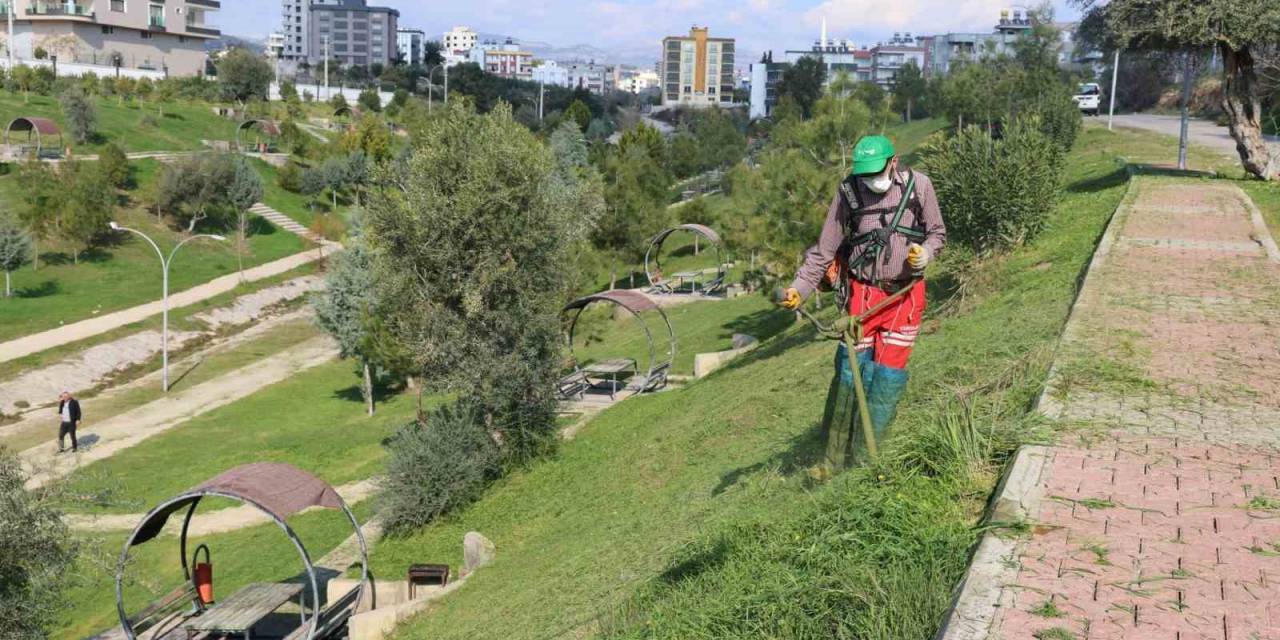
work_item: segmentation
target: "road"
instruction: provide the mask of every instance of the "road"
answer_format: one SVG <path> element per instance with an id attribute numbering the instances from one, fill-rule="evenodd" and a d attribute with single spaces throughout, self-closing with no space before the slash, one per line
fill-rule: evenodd
<path id="1" fill-rule="evenodd" d="M 1227 127 L 1221 127 L 1208 120 L 1192 118 L 1189 124 L 1189 136 L 1192 143 L 1213 149 L 1234 158 L 1238 158 L 1235 141 L 1231 136 Z M 1152 131 L 1176 137 L 1180 135 L 1180 120 L 1179 116 L 1146 114 L 1115 115 L 1115 125 Z M 1266 136 L 1272 148 L 1280 153 L 1280 136 Z M 1105 116 L 1097 118 L 1105 123 Z"/>

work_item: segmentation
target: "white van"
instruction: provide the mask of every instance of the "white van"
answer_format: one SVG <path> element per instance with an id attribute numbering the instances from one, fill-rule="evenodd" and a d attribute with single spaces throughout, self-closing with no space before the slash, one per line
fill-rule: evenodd
<path id="1" fill-rule="evenodd" d="M 1077 94 L 1072 97 L 1080 111 L 1086 115 L 1097 116 L 1100 110 L 1101 98 L 1101 91 L 1100 86 L 1096 83 L 1084 83 L 1079 85 Z"/>

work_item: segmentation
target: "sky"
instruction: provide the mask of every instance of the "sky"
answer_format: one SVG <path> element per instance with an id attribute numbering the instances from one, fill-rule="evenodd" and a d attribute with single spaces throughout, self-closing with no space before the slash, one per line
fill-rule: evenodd
<path id="1" fill-rule="evenodd" d="M 711 35 L 737 38 L 740 67 L 758 58 L 762 51 L 804 48 L 818 38 L 822 19 L 826 17 L 829 38 L 850 38 L 857 44 L 874 44 L 899 32 L 926 34 L 954 31 L 990 31 L 1003 8 L 1020 6 L 1003 0 L 469 0 L 370 0 L 370 4 L 390 6 L 401 11 L 401 28 L 419 28 L 436 37 L 454 25 L 466 25 L 482 33 L 501 34 L 563 47 L 584 44 L 631 57 L 651 50 L 654 61 L 658 58 L 662 36 L 686 33 L 692 24 L 709 26 Z M 232 0 L 225 2 L 215 20 L 227 34 L 263 38 L 278 25 L 281 13 L 280 0 Z M 1052 0 L 1058 21 L 1074 19 L 1077 14 L 1065 0 Z"/>

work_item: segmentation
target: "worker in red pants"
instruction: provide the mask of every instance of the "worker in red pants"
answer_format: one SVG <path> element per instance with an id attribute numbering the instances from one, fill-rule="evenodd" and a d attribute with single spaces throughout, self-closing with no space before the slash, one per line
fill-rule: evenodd
<path id="1" fill-rule="evenodd" d="M 912 288 L 864 322 L 863 340 L 855 347 L 876 439 L 884 437 L 909 378 L 906 369 L 926 304 L 923 270 L 945 245 L 946 231 L 931 180 L 925 175 L 900 166 L 893 144 L 884 136 L 866 136 L 854 146 L 851 174 L 842 181 L 829 209 L 818 243 L 807 251 L 804 262 L 780 305 L 796 310 L 825 280 L 846 297 L 849 314 L 858 316 L 904 288 Z M 833 398 L 841 385 L 852 385 L 852 371 L 845 345 L 841 343 L 836 356 L 836 379 L 832 387 Z"/>

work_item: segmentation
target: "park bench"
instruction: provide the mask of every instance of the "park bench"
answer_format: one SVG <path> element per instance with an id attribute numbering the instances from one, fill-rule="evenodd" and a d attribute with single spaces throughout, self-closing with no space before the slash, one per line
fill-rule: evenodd
<path id="1" fill-rule="evenodd" d="M 590 387 L 587 377 L 585 372 L 580 369 L 576 369 L 560 379 L 557 386 L 559 397 L 564 398 L 581 398 Z"/>
<path id="2" fill-rule="evenodd" d="M 325 638 L 336 630 L 355 612 L 359 590 L 351 589 L 321 611 L 314 638 Z M 286 636 L 283 640 L 306 640 L 310 624 L 303 624 Z"/>
<path id="3" fill-rule="evenodd" d="M 149 629 L 176 613 L 184 602 L 193 606 L 193 611 L 202 608 L 196 588 L 193 583 L 188 582 L 183 586 L 178 587 L 146 607 L 137 614 L 129 619 L 136 632 L 140 633 Z"/>

